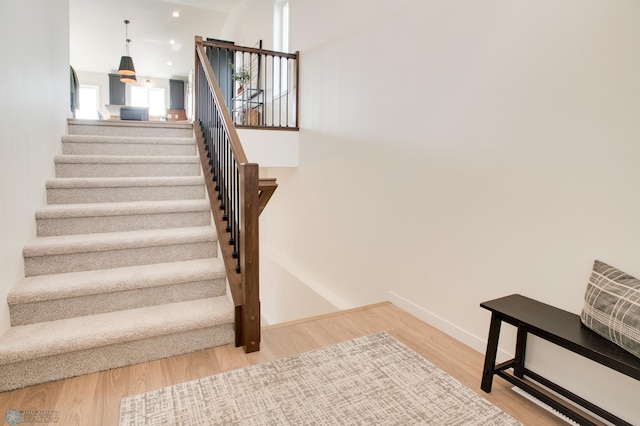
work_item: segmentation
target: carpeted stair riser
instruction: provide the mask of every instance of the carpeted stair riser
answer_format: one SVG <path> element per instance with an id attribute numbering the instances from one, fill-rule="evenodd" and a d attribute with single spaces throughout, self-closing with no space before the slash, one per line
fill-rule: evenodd
<path id="1" fill-rule="evenodd" d="M 25 259 L 25 276 L 32 276 L 70 272 L 105 269 L 172 261 L 190 260 L 216 256 L 216 250 L 210 242 L 188 244 L 138 248 L 107 251 L 97 251 L 93 252 L 30 257 Z"/>
<path id="2" fill-rule="evenodd" d="M 193 127 L 187 124 L 153 123 L 146 125 L 143 123 L 128 123 L 120 121 L 121 122 L 100 122 L 95 125 L 91 123 L 69 123 L 68 130 L 70 135 L 93 135 L 127 137 L 154 137 L 177 138 L 184 138 L 193 137 Z"/>
<path id="3" fill-rule="evenodd" d="M 217 256 L 217 238 L 212 227 L 196 227 L 165 230 L 157 230 L 55 237 L 43 237 L 23 248 L 25 277 L 41 275 L 113 268 L 196 259 L 203 259 Z"/>
<path id="4" fill-rule="evenodd" d="M 107 156 L 67 156 L 55 157 L 55 172 L 57 178 L 134 177 L 156 177 L 179 176 L 196 176 L 200 174 L 201 167 L 199 158 L 195 156 L 166 156 L 162 157 L 152 156 L 141 157 Z"/>
<path id="5" fill-rule="evenodd" d="M 186 200 L 146 202 L 112 203 L 84 204 L 80 205 L 71 204 L 48 206 L 36 211 L 37 236 L 53 236 L 110 232 L 204 226 L 211 224 L 211 215 L 208 201 L 203 200 Z"/>
<path id="6" fill-rule="evenodd" d="M 0 392 L 39 383 L 167 357 L 233 342 L 233 304 L 224 296 L 213 298 L 148 307 L 29 325 L 13 327 L 3 337 L 16 343 L 0 347 Z M 24 340 L 21 336 L 33 336 L 32 340 Z"/>
<path id="7" fill-rule="evenodd" d="M 144 230 L 210 225 L 210 212 L 189 212 L 187 213 L 176 213 L 133 215 L 106 216 L 37 220 L 37 228 L 38 236 L 51 236 L 98 233 L 103 232 L 116 232 L 134 230 Z"/>
<path id="8" fill-rule="evenodd" d="M 25 276 L 31 276 L 69 272 L 105 269 L 162 262 L 198 259 L 216 256 L 216 252 L 211 243 L 204 242 L 200 243 L 170 246 L 150 247 L 103 252 L 94 252 L 62 255 L 40 256 L 25 258 Z"/>
<path id="9" fill-rule="evenodd" d="M 53 179 L 46 182 L 47 204 L 64 204 L 110 202 L 147 201 L 192 199 L 203 199 L 205 195 L 204 183 L 202 177 L 139 178 L 79 178 Z"/>
<path id="10" fill-rule="evenodd" d="M 12 326 L 22 325 L 95 314 L 182 301 L 221 296 L 226 293 L 226 278 L 224 266 L 218 258 L 210 258 L 180 262 L 146 265 L 105 270 L 98 274 L 88 271 L 28 277 L 10 290 L 8 297 Z"/>
<path id="11" fill-rule="evenodd" d="M 68 135 L 62 137 L 62 152 L 64 155 L 117 156 L 193 156 L 197 155 L 197 150 L 194 138 L 174 139 L 159 138 L 117 137 L 79 136 Z"/>
<path id="12" fill-rule="evenodd" d="M 224 280 L 210 280 L 197 282 L 183 283 L 161 287 L 146 288 L 85 296 L 22 304 L 11 306 L 11 325 L 15 326 L 82 316 L 99 314 L 127 309 L 131 309 L 168 303 L 180 302 L 211 297 L 224 296 L 226 289 Z"/>

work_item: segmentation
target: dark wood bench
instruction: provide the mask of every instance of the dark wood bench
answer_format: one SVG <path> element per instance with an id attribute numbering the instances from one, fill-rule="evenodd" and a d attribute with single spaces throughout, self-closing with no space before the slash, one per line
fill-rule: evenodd
<path id="1" fill-rule="evenodd" d="M 497 375 L 517 386 L 582 425 L 597 425 L 591 417 L 585 417 L 585 413 L 575 409 L 568 403 L 556 398 L 525 381 L 524 376 L 578 404 L 590 412 L 617 425 L 631 425 L 622 419 L 528 369 L 525 365 L 525 358 L 527 335 L 532 334 L 640 381 L 640 359 L 582 325 L 580 316 L 520 295 L 516 294 L 481 303 L 480 306 L 492 312 L 481 387 L 484 392 L 491 392 L 493 376 Z M 517 327 L 517 339 L 514 359 L 496 365 L 496 358 L 501 325 L 502 321 Z M 510 374 L 509 369 L 514 369 Z"/>

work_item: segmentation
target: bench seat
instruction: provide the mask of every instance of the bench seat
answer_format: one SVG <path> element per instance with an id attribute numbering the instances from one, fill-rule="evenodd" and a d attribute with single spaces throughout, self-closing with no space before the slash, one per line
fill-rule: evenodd
<path id="1" fill-rule="evenodd" d="M 492 315 L 481 387 L 485 392 L 490 392 L 494 374 L 502 377 L 581 424 L 590 425 L 596 424 L 569 405 L 558 401 L 522 380 L 526 376 L 580 405 L 589 411 L 615 424 L 630 425 L 623 420 L 530 370 L 525 367 L 526 341 L 529 333 L 541 338 L 640 381 L 640 359 L 582 325 L 580 316 L 518 294 L 515 294 L 482 303 L 480 306 L 491 311 Z M 517 327 L 516 353 L 513 359 L 497 365 L 495 364 L 498 347 L 500 328 L 502 321 Z M 513 373 L 507 373 L 508 369 L 513 369 Z"/>

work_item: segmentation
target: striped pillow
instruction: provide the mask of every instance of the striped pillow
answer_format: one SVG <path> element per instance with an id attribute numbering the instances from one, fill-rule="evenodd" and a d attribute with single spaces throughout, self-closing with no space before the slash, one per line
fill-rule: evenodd
<path id="1" fill-rule="evenodd" d="M 595 260 L 592 273 L 585 294 L 585 303 L 581 315 L 581 321 L 587 327 L 640 358 L 640 280 L 602 262 Z"/>

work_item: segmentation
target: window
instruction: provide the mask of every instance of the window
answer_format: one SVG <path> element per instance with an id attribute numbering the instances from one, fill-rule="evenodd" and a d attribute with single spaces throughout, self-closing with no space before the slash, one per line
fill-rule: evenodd
<path id="1" fill-rule="evenodd" d="M 274 50 L 288 52 L 289 48 L 289 0 L 275 0 L 274 9 Z"/>
<path id="2" fill-rule="evenodd" d="M 289 2 L 285 1 L 282 5 L 281 14 L 282 18 L 281 19 L 281 50 L 288 53 L 289 49 Z"/>
<path id="3" fill-rule="evenodd" d="M 99 106 L 99 86 L 80 85 L 79 90 L 79 107 L 76 112 L 76 118 L 81 119 L 98 119 L 100 118 L 98 110 Z"/>
<path id="4" fill-rule="evenodd" d="M 149 116 L 155 116 L 166 117 L 166 105 L 165 90 L 161 88 L 150 88 L 139 86 L 131 86 L 131 106 L 142 107 L 149 107 Z"/>
<path id="5" fill-rule="evenodd" d="M 289 53 L 289 20 L 289 0 L 275 0 L 274 15 L 274 50 Z M 276 78 L 274 82 L 274 93 L 282 95 L 286 93 L 288 89 L 288 70 L 289 66 L 287 59 L 282 59 L 274 62 L 274 70 Z"/>

